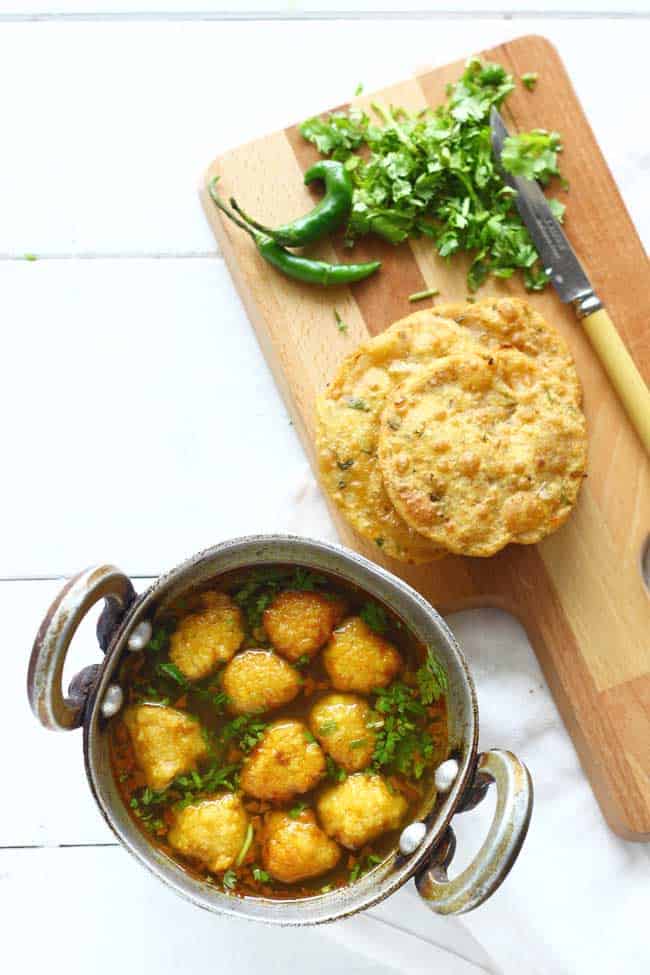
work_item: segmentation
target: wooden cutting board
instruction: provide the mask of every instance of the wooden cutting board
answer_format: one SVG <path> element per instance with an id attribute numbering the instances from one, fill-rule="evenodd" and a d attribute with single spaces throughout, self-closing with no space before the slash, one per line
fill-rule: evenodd
<path id="1" fill-rule="evenodd" d="M 589 473 L 573 516 L 560 531 L 537 546 L 512 546 L 488 560 L 451 557 L 424 567 L 406 567 L 382 556 L 380 549 L 359 539 L 333 510 L 343 541 L 410 582 L 442 612 L 489 605 L 509 610 L 523 622 L 609 825 L 619 834 L 636 840 L 650 839 L 650 600 L 641 575 L 641 557 L 650 533 L 650 465 L 570 307 L 563 306 L 550 288 L 545 293 L 528 296 L 531 303 L 563 332 L 572 348 L 583 384 L 590 437 Z M 265 353 L 309 455 L 314 460 L 314 398 L 334 374 L 338 362 L 360 342 L 423 305 L 409 305 L 407 295 L 430 286 L 440 288 L 440 302 L 466 298 L 465 264 L 442 262 L 426 239 L 396 247 L 367 238 L 351 254 L 329 241 L 312 252 L 328 260 L 383 259 L 380 274 L 353 287 L 327 291 L 289 281 L 265 264 L 246 235 L 221 218 L 202 188 L 205 209 Z M 650 379 L 650 276 L 646 255 L 556 51 L 544 38 L 530 35 L 485 52 L 516 75 L 537 70 L 541 79 L 533 94 L 520 87 L 508 99 L 504 115 L 512 131 L 540 127 L 559 130 L 564 137 L 563 171 L 570 181 L 566 230 L 644 375 Z M 265 224 L 278 225 L 309 209 L 315 197 L 303 186 L 301 174 L 319 155 L 292 127 L 229 152 L 210 166 L 205 181 L 219 173 L 224 197 L 234 193 L 243 206 Z M 354 100 L 365 107 L 374 99 L 414 109 L 441 103 L 447 83 L 460 77 L 461 61 Z M 525 294 L 519 282 L 487 282 L 481 294 Z M 336 330 L 334 308 L 350 327 L 346 336 Z"/>

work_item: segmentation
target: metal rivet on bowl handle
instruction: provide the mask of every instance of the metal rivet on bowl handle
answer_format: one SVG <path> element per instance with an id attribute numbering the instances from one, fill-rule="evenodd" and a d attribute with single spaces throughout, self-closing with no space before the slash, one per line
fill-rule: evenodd
<path id="1" fill-rule="evenodd" d="M 124 698 L 122 688 L 115 684 L 111 684 L 107 689 L 101 705 L 101 712 L 104 718 L 108 718 L 112 717 L 118 713 L 122 706 Z"/>
<path id="2" fill-rule="evenodd" d="M 422 822 L 413 822 L 404 829 L 400 835 L 399 846 L 400 852 L 404 855 L 410 855 L 420 846 L 424 839 L 427 831 L 426 825 Z"/>
<path id="3" fill-rule="evenodd" d="M 454 759 L 448 759 L 442 763 L 436 770 L 434 778 L 436 788 L 438 792 L 445 793 L 450 790 L 458 775 L 459 771 L 459 767 L 458 762 Z"/>
<path id="4" fill-rule="evenodd" d="M 128 640 L 128 649 L 133 652 L 137 652 L 144 649 L 151 639 L 153 630 L 152 629 L 152 624 L 146 620 L 139 623 L 133 630 Z"/>

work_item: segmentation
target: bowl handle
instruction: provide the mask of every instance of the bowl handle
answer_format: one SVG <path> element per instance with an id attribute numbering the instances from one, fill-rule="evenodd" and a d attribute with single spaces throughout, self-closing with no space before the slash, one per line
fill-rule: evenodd
<path id="1" fill-rule="evenodd" d="M 480 755 L 477 763 L 476 774 L 480 781 L 487 777 L 496 784 L 497 802 L 494 817 L 487 836 L 479 852 L 467 868 L 452 880 L 448 879 L 447 870 L 455 849 L 454 833 L 449 829 L 425 870 L 416 876 L 416 886 L 421 896 L 432 910 L 439 914 L 462 914 L 474 909 L 491 896 L 504 880 L 515 862 L 527 833 L 533 806 L 533 787 L 529 772 L 525 765 L 511 752 L 493 749 Z"/>
<path id="2" fill-rule="evenodd" d="M 44 727 L 53 730 L 71 730 L 82 725 L 84 706 L 98 668 L 88 668 L 72 682 L 68 697 L 64 696 L 62 688 L 62 676 L 65 657 L 73 636 L 86 613 L 99 599 L 104 598 L 115 614 L 123 615 L 135 596 L 133 587 L 128 577 L 112 565 L 101 565 L 89 568 L 69 580 L 50 607 L 37 634 L 30 659 L 27 682 L 28 697 L 33 712 Z M 94 675 L 87 673 L 92 669 Z"/>

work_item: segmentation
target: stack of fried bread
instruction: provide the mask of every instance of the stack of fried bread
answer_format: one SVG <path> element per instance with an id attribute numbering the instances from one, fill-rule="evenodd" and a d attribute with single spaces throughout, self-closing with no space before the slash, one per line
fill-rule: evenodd
<path id="1" fill-rule="evenodd" d="M 317 401 L 319 465 L 324 486 L 355 530 L 390 556 L 404 562 L 423 563 L 451 554 L 488 557 L 510 543 L 533 544 L 560 527 L 573 510 L 584 475 L 587 455 L 586 423 L 581 408 L 581 387 L 569 349 L 558 331 L 520 298 L 489 298 L 474 302 L 442 305 L 410 315 L 360 346 L 343 361 L 333 381 Z"/>

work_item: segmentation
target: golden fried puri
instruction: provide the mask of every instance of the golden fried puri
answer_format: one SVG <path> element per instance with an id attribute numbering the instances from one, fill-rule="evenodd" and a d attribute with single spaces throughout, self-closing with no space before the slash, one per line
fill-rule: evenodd
<path id="1" fill-rule="evenodd" d="M 218 592 L 206 592 L 201 597 L 202 609 L 183 618 L 171 636 L 169 655 L 170 659 L 189 680 L 198 680 L 210 674 L 221 664 L 231 659 L 242 643 L 244 638 L 243 621 L 241 611 L 226 593 Z"/>
<path id="2" fill-rule="evenodd" d="M 286 883 L 293 883 L 320 875 L 332 869 L 338 862 L 342 852 L 337 843 L 330 839 L 318 825 L 313 810 L 305 809 L 295 818 L 283 811 L 273 811 L 266 814 L 264 825 L 264 836 L 262 850 L 262 859 L 265 870 L 277 880 Z"/>
<path id="3" fill-rule="evenodd" d="M 564 523 L 575 503 L 586 466 L 586 427 L 571 382 L 535 365 L 532 359 L 513 349 L 486 355 L 450 356 L 437 361 L 427 372 L 404 384 L 390 397 L 382 417 L 379 456 L 386 487 L 397 510 L 420 533 L 453 552 L 473 556 L 490 556 L 510 542 L 535 543 Z"/>
<path id="4" fill-rule="evenodd" d="M 311 657 L 328 641 L 334 627 L 342 619 L 343 607 L 340 601 L 327 598 L 320 593 L 309 591 L 289 591 L 281 592 L 263 613 L 263 624 L 270 641 L 276 650 L 291 661 L 295 661 L 306 655 Z"/>
<path id="5" fill-rule="evenodd" d="M 436 305 L 435 310 L 436 314 L 454 321 L 466 331 L 469 337 L 483 349 L 489 351 L 511 348 L 521 352 L 530 358 L 538 365 L 564 381 L 573 399 L 579 405 L 582 398 L 581 386 L 572 355 L 562 335 L 523 299 L 511 297 L 488 297 L 472 302 L 448 303 Z"/>
<path id="6" fill-rule="evenodd" d="M 323 663 L 334 688 L 343 691 L 350 691 L 367 694 L 375 688 L 388 686 L 401 668 L 402 660 L 394 646 L 371 630 L 360 617 L 351 617 L 336 630 L 323 652 Z"/>
<path id="7" fill-rule="evenodd" d="M 270 710 L 281 706 L 291 701 L 298 693 L 301 687 L 301 676 L 290 664 L 272 651 L 255 649 L 243 651 L 235 656 L 225 668 L 222 677 L 222 686 L 229 699 L 229 709 L 236 714 L 254 713 Z"/>
<path id="8" fill-rule="evenodd" d="M 308 791 L 315 786 L 325 773 L 326 765 L 324 754 L 304 723 L 293 719 L 277 720 L 268 726 L 261 740 L 244 762 L 239 782 L 243 791 L 256 798 L 283 801 Z"/>
<path id="9" fill-rule="evenodd" d="M 324 831 L 348 849 L 359 849 L 385 832 L 400 827 L 409 805 L 401 793 L 393 792 L 382 775 L 371 775 L 361 772 L 347 777 L 344 781 L 325 790 L 317 800 L 317 810 Z"/>
<path id="10" fill-rule="evenodd" d="M 174 708 L 156 704 L 140 704 L 127 709 L 124 714 L 124 721 L 130 736 L 136 763 L 144 773 L 146 784 L 155 791 L 166 788 L 176 776 L 196 768 L 198 760 L 206 755 L 207 748 L 199 722 L 192 716 Z"/>
<path id="11" fill-rule="evenodd" d="M 474 346 L 468 333 L 453 321 L 441 318 L 434 312 L 427 310 L 407 317 L 362 345 L 344 359 L 334 379 L 317 401 L 317 445 L 321 477 L 325 488 L 355 530 L 361 535 L 375 542 L 387 554 L 404 562 L 425 563 L 446 554 L 410 528 L 395 510 L 385 490 L 377 459 L 379 421 L 386 399 L 406 377 L 416 375 L 439 357 Z"/>
<path id="12" fill-rule="evenodd" d="M 375 733 L 368 725 L 371 709 L 366 700 L 353 694 L 329 694 L 322 698 L 312 707 L 309 717 L 310 729 L 327 753 L 334 759 L 337 764 L 349 772 L 355 772 L 366 768 L 371 760 L 375 744 Z"/>
<path id="13" fill-rule="evenodd" d="M 168 834 L 168 840 L 171 846 L 180 853 L 200 862 L 213 872 L 224 871 L 231 867 L 243 846 L 248 827 L 248 816 L 240 798 L 231 792 L 206 798 L 173 812 L 174 820 Z"/>

